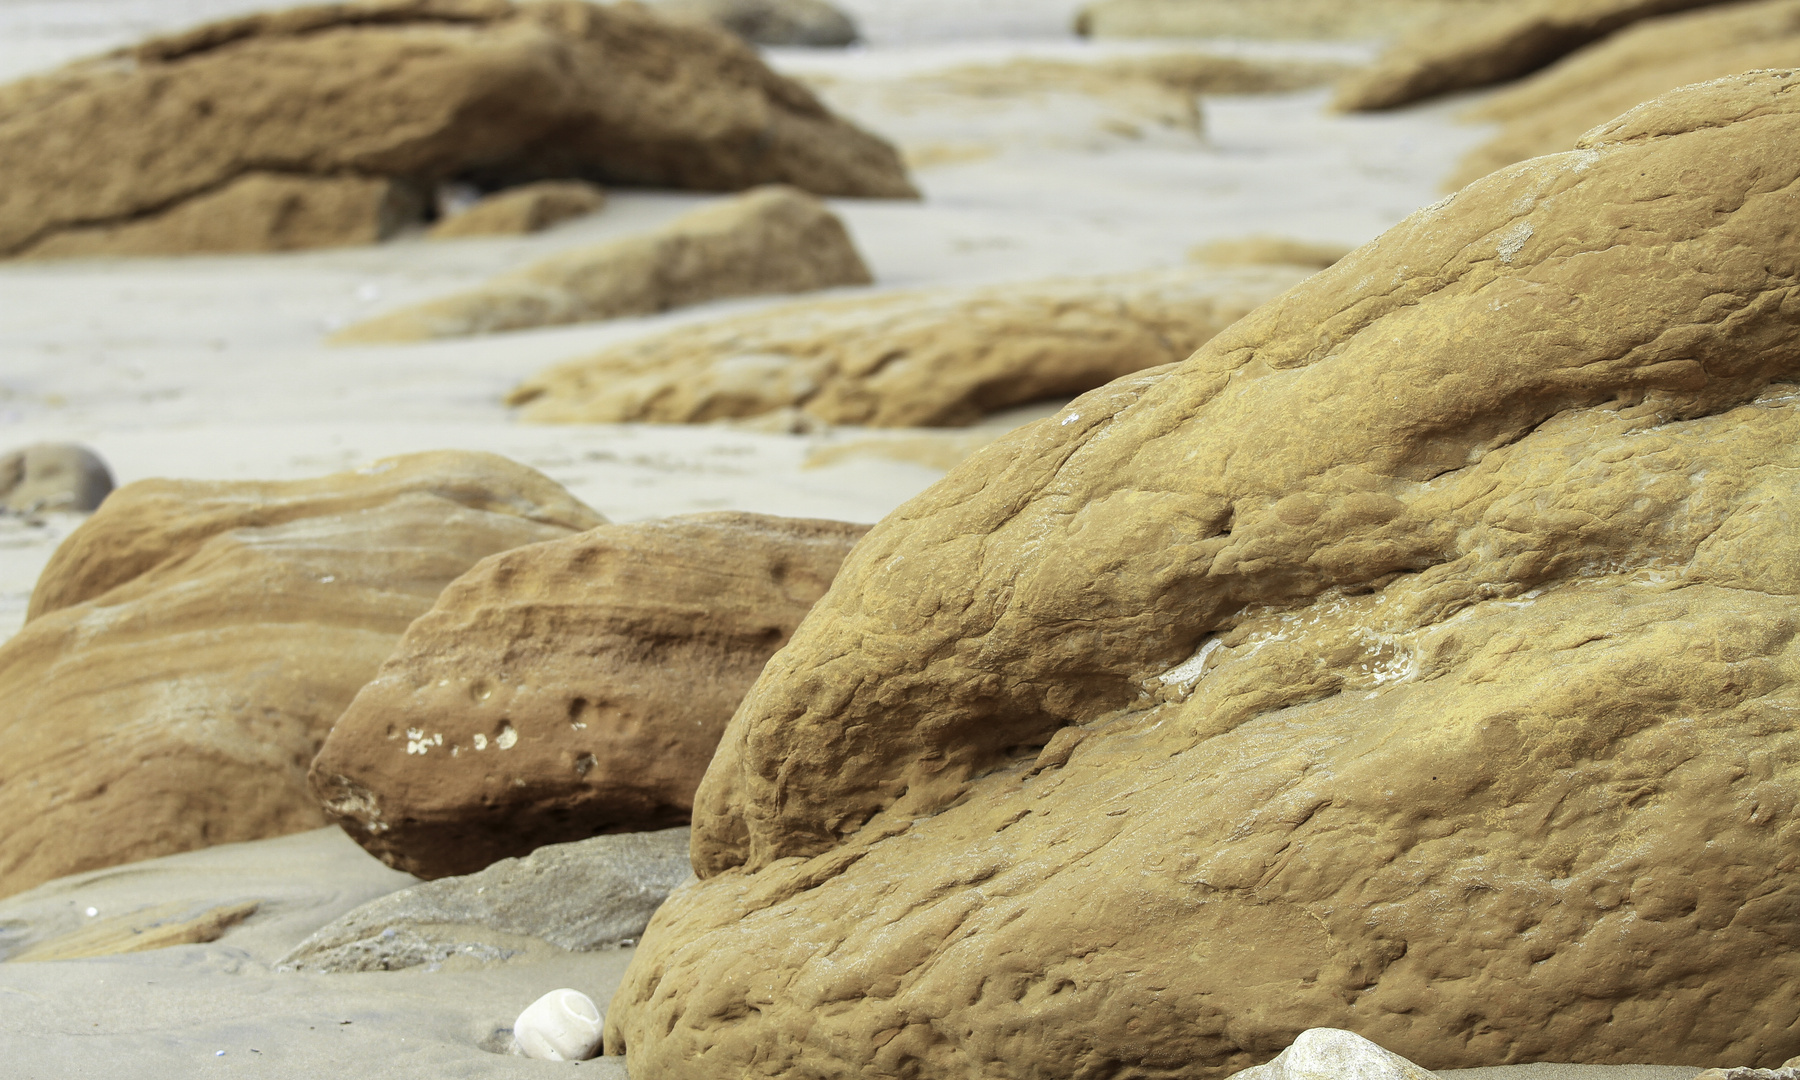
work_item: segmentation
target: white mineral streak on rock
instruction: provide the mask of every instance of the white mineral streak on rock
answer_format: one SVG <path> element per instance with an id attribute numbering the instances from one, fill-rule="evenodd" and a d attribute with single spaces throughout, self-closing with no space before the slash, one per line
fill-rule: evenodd
<path id="1" fill-rule="evenodd" d="M 1352 1032 L 1331 1028 L 1314 1028 L 1302 1032 L 1289 1047 L 1271 1061 L 1236 1073 L 1232 1080 L 1435 1080 L 1434 1074 Z"/>
<path id="2" fill-rule="evenodd" d="M 588 996 L 576 990 L 563 988 L 544 995 L 527 1007 L 514 1022 L 514 1037 L 523 1055 L 529 1058 L 554 1061 L 581 1061 L 593 1057 L 600 1046 L 602 1034 L 602 1016 L 597 1006 Z"/>

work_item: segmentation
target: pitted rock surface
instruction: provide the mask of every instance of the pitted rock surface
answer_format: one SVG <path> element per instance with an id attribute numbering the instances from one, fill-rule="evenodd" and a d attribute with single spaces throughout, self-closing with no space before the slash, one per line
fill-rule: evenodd
<path id="1" fill-rule="evenodd" d="M 701 879 L 659 910 L 608 1013 L 607 1049 L 666 1080 L 765 1072 L 947 1076 L 1224 1075 L 1269 1059 L 1308 1027 L 1345 1027 L 1431 1070 L 1521 1061 L 1777 1064 L 1795 1052 L 1800 754 L 1800 546 L 1790 525 L 1800 494 L 1800 74 L 1762 72 L 1675 92 L 1590 133 L 1576 150 L 1500 171 L 1411 218 L 1219 335 L 1186 361 L 1110 383 L 975 457 L 875 527 L 736 713 L 695 804 L 693 860 Z"/>

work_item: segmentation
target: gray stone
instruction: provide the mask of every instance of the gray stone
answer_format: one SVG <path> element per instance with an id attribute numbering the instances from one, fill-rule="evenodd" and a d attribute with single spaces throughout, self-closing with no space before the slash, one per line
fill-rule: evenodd
<path id="1" fill-rule="evenodd" d="M 46 511 L 93 512 L 114 488 L 113 478 L 104 461 L 91 450 L 76 444 L 42 443 L 15 450 L 0 458 L 0 509 L 16 514 L 31 514 Z"/>
<path id="2" fill-rule="evenodd" d="M 858 30 L 850 16 L 824 0 L 662 0 L 656 6 L 664 12 L 703 19 L 723 27 L 753 44 L 825 47 L 847 46 L 858 40 Z"/>
<path id="3" fill-rule="evenodd" d="M 668 894 L 690 876 L 687 827 L 650 832 L 605 835 L 578 842 L 545 846 L 522 858 L 502 860 L 477 873 L 428 882 L 387 895 L 354 910 L 313 934 L 277 963 L 284 970 L 327 972 L 375 971 L 439 965 L 459 957 L 480 965 L 543 949 L 543 944 L 570 951 L 586 951 L 634 943 Z"/>

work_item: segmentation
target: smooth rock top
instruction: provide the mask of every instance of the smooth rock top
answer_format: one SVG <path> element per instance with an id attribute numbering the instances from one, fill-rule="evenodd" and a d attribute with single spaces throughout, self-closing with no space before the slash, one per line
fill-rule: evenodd
<path id="1" fill-rule="evenodd" d="M 1593 131 L 1576 149 L 1504 170 L 1415 215 L 1213 339 L 1187 361 L 1108 384 L 974 457 L 875 527 L 736 713 L 695 802 L 693 860 L 702 880 L 659 910 L 608 1013 L 608 1049 L 664 1080 L 778 1067 L 797 1074 L 1221 1076 L 1267 1060 L 1307 1027 L 1347 1027 L 1432 1070 L 1517 1060 L 1772 1065 L 1794 1053 L 1800 951 L 1791 935 L 1800 758 L 1800 547 L 1787 523 L 1800 505 L 1800 73 L 1761 72 L 1674 92 Z"/>
<path id="2" fill-rule="evenodd" d="M 0 457 L 0 508 L 14 514 L 30 514 L 49 511 L 93 512 L 114 489 L 114 479 L 104 461 L 92 450 L 76 444 L 43 443 L 23 448 Z"/>

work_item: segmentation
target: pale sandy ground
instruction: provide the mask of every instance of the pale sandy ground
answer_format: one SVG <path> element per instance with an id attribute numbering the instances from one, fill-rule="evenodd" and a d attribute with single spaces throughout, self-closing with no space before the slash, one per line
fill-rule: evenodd
<path id="1" fill-rule="evenodd" d="M 379 248 L 282 256 L 91 262 L 0 267 L 0 450 L 38 440 L 80 440 L 100 450 L 123 483 L 145 477 L 282 478 L 318 475 L 393 453 L 448 447 L 495 450 L 543 470 L 616 521 L 725 508 L 873 522 L 942 475 L 937 468 L 851 451 L 872 433 L 844 430 L 797 436 L 726 427 L 532 427 L 512 422 L 498 397 L 522 376 L 626 335 L 771 303 L 739 300 L 648 319 L 396 348 L 328 349 L 324 335 L 372 312 L 457 289 L 539 254 L 648 228 L 705 200 L 689 193 L 616 192 L 604 214 L 536 237 L 437 243 L 408 239 Z M 907 74 L 1019 55 L 1083 58 L 1144 47 L 1084 45 L 1066 36 L 1073 3 L 1056 0 L 854 0 L 871 44 L 841 53 L 771 52 L 776 66 L 819 81 L 827 97 L 919 158 L 953 162 L 920 169 L 923 203 L 837 202 L 881 289 L 1174 266 L 1195 243 L 1258 232 L 1358 244 L 1439 195 L 1438 181 L 1483 132 L 1449 123 L 1450 104 L 1380 118 L 1325 115 L 1325 92 L 1206 100 L 1204 137 L 1120 112 L 1120 103 L 1060 94 L 966 107 L 907 108 L 892 86 Z M 217 849 L 62 880 L 0 903 L 0 957 L 84 923 L 166 902 L 264 901 L 257 914 L 216 942 L 107 959 L 0 965 L 0 1077 L 475 1077 L 618 1071 L 617 1062 L 565 1067 L 490 1054 L 477 1046 L 540 993 L 568 984 L 605 1002 L 629 958 L 628 950 L 477 969 L 324 976 L 276 974 L 271 962 L 308 933 L 358 903 L 406 883 L 333 830 Z M 0 79 L 256 4 L 235 0 L 0 0 Z M 0 521 L 0 636 L 17 627 L 37 573 L 75 518 Z M 1530 1065 L 1471 1080 L 1687 1080 L 1695 1069 L 1616 1071 Z M 1372 47 L 1212 44 L 1224 52 L 1357 60 Z M 987 425 L 994 432 L 1033 416 L 1028 409 Z"/>

